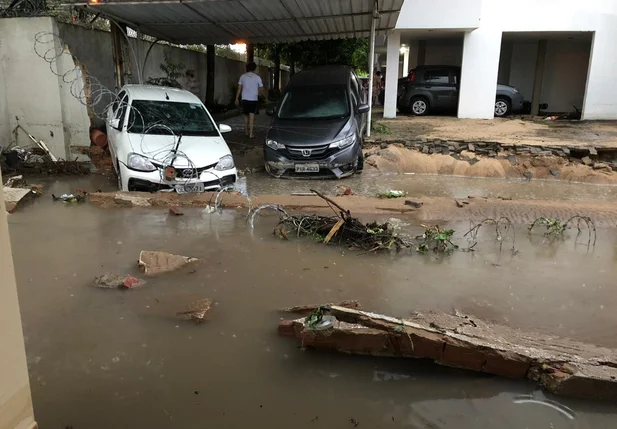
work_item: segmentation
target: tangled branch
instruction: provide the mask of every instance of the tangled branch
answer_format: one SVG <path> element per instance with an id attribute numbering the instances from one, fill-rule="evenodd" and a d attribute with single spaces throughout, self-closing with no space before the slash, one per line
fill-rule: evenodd
<path id="1" fill-rule="evenodd" d="M 572 228 L 572 226 L 576 221 L 577 234 L 576 239 L 582 234 L 582 227 L 585 227 L 588 233 L 588 246 L 593 245 L 595 246 L 597 237 L 595 222 L 589 217 L 576 215 L 573 216 L 565 222 L 564 222 L 559 219 L 542 217 L 535 219 L 533 223 L 529 226 L 528 231 L 530 234 L 536 226 L 541 226 L 545 227 L 545 231 L 543 235 L 548 238 L 553 239 L 563 236 L 566 230 Z"/>

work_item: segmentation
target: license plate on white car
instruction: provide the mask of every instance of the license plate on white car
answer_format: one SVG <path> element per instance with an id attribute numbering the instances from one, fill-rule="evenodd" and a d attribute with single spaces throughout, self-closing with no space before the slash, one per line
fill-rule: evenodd
<path id="1" fill-rule="evenodd" d="M 319 165 L 317 164 L 295 164 L 295 172 L 298 173 L 310 173 L 319 172 Z"/>
<path id="2" fill-rule="evenodd" d="M 202 193 L 206 190 L 205 189 L 204 183 L 203 183 L 197 182 L 199 183 L 194 183 L 176 184 L 175 186 L 176 192 L 179 194 L 192 193 Z"/>

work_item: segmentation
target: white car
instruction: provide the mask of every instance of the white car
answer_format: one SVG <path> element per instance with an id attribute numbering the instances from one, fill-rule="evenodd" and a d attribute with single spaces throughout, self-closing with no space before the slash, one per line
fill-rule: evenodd
<path id="1" fill-rule="evenodd" d="M 122 88 L 115 101 L 108 109 L 106 122 L 108 143 L 118 178 L 119 188 L 123 191 L 154 191 L 200 192 L 220 189 L 236 182 L 237 173 L 231 152 L 221 134 L 232 130 L 229 126 L 221 124 L 217 126 L 202 102 L 190 92 L 173 88 L 143 85 L 127 85 Z"/>

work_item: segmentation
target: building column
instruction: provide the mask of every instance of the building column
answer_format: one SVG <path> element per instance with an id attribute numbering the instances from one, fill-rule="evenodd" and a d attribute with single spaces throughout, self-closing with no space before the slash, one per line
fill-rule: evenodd
<path id="1" fill-rule="evenodd" d="M 500 55 L 502 32 L 497 29 L 480 27 L 479 29 L 465 33 L 464 40 L 463 55 L 459 95 L 458 118 L 490 119 L 494 118 L 494 110 Z"/>
<path id="2" fill-rule="evenodd" d="M 541 102 L 542 88 L 546 56 L 547 40 L 539 40 L 537 53 L 533 87 L 532 93 L 531 110 L 530 114 L 535 116 L 539 114 L 539 106 Z"/>
<path id="3" fill-rule="evenodd" d="M 409 71 L 409 63 L 410 49 L 408 45 L 401 49 L 403 49 L 403 60 L 402 77 L 406 77 L 408 75 Z"/>
<path id="4" fill-rule="evenodd" d="M 590 51 L 590 57 L 582 113 L 582 120 L 617 120 L 617 83 L 615 79 L 615 58 L 617 58 L 617 26 L 611 15 L 606 15 L 602 20 L 601 30 L 594 32 Z"/>
<path id="5" fill-rule="evenodd" d="M 400 38 L 400 32 L 394 31 L 388 35 L 387 44 L 387 55 L 386 64 L 385 87 L 384 112 L 384 118 L 395 118 L 397 110 L 397 96 L 399 72 Z"/>

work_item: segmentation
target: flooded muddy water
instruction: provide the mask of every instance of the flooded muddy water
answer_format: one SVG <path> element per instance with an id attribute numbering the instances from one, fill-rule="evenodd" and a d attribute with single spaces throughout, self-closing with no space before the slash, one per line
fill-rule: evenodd
<path id="1" fill-rule="evenodd" d="M 599 229 L 597 247 L 589 249 L 570 238 L 552 245 L 519 229 L 513 245 L 519 252 L 513 257 L 509 236 L 500 250 L 489 228 L 482 232 L 475 253 L 458 252 L 443 258 L 402 255 L 362 255 L 307 240 L 282 241 L 272 236 L 275 216 L 261 216 L 251 231 L 243 214 L 235 211 L 207 214 L 199 209 L 185 209 L 185 216 L 171 217 L 166 210 L 108 209 L 52 202 L 48 194 L 65 192 L 87 184 L 79 181 L 51 183 L 46 195 L 9 217 L 9 222 L 36 417 L 42 428 L 245 428 L 252 427 L 295 428 L 499 428 L 605 428 L 617 426 L 617 406 L 545 396 L 533 384 L 444 368 L 424 361 L 360 357 L 301 350 L 296 340 L 278 337 L 279 307 L 356 299 L 367 309 L 405 318 L 415 311 L 460 311 L 483 319 L 617 347 L 615 331 L 617 298 L 614 287 L 617 270 L 616 233 Z M 94 288 L 93 276 L 107 272 L 140 275 L 135 264 L 141 250 L 159 250 L 201 258 L 196 268 L 149 279 L 142 288 L 125 291 Z M 199 325 L 177 319 L 174 314 L 193 300 L 208 297 L 216 302 L 209 321 Z M 469 225 L 453 225 L 461 248 L 470 244 L 461 237 Z M 404 233 L 415 234 L 421 229 L 399 217 Z"/>
<path id="2" fill-rule="evenodd" d="M 337 187 L 343 186 L 351 188 L 355 194 L 371 196 L 394 189 L 407 192 L 410 197 L 430 196 L 439 197 L 465 198 L 469 196 L 479 197 L 498 198 L 580 201 L 615 201 L 617 197 L 617 186 L 575 183 L 553 180 L 531 180 L 479 178 L 441 175 L 414 175 L 410 174 L 396 175 L 372 174 L 367 173 L 338 181 L 334 180 L 284 180 L 272 178 L 265 173 L 256 173 L 240 180 L 239 188 L 253 195 L 264 194 L 286 194 L 294 192 L 308 192 L 310 188 L 327 193 L 336 194 Z"/>

